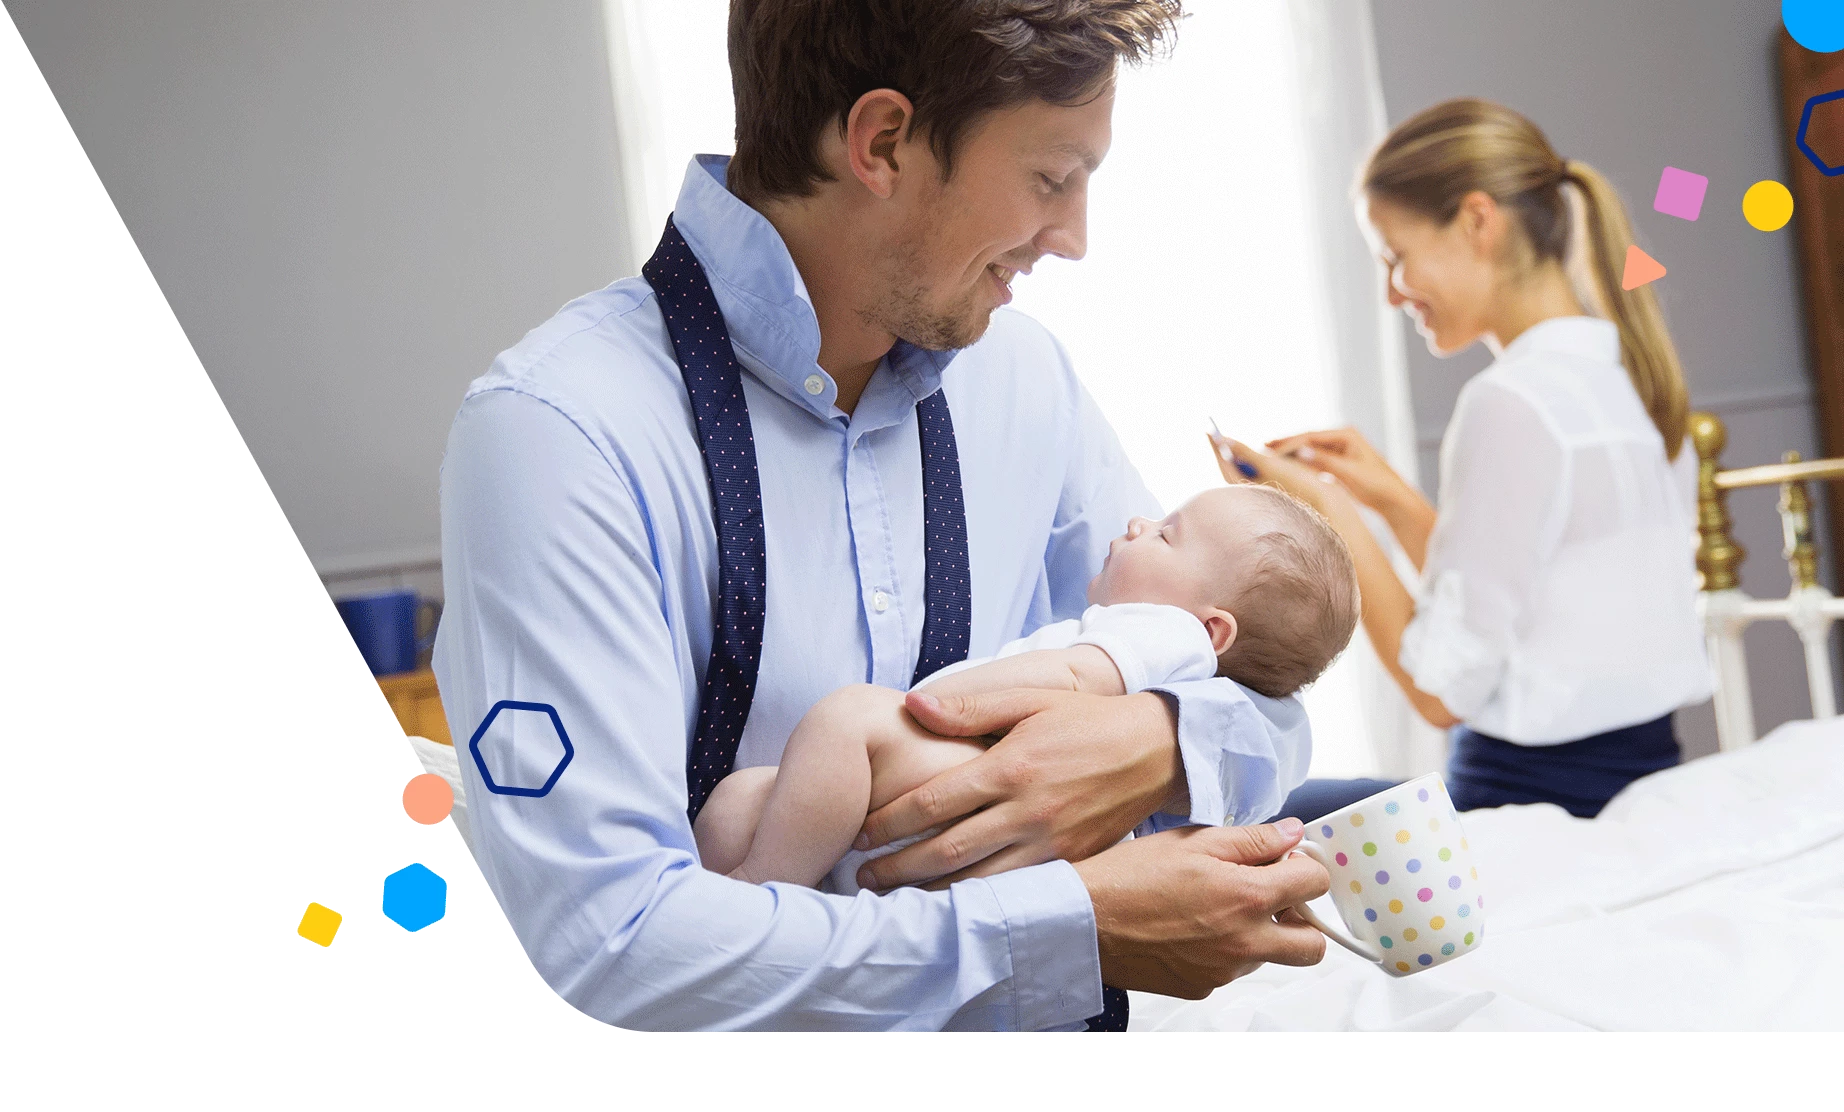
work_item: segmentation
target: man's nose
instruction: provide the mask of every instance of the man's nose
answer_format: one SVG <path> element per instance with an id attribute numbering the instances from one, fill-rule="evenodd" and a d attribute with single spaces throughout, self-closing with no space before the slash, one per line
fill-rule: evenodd
<path id="1" fill-rule="evenodd" d="M 1059 210 L 1054 221 L 1035 238 L 1034 243 L 1040 253 L 1053 255 L 1073 261 L 1082 259 L 1086 253 L 1086 183 L 1072 189 L 1066 202 Z"/>
<path id="2" fill-rule="evenodd" d="M 1151 524 L 1149 520 L 1142 517 L 1134 517 L 1129 520 L 1126 532 L 1126 539 L 1131 540 L 1135 539 L 1145 531 Z"/>

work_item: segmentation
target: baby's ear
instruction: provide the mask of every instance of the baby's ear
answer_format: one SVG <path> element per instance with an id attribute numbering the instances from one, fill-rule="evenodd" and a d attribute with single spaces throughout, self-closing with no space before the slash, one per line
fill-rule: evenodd
<path id="1" fill-rule="evenodd" d="M 1199 615 L 1203 621 L 1207 632 L 1210 637 L 1215 655 L 1220 656 L 1233 644 L 1238 633 L 1238 624 L 1233 614 L 1221 609 L 1210 609 Z"/>

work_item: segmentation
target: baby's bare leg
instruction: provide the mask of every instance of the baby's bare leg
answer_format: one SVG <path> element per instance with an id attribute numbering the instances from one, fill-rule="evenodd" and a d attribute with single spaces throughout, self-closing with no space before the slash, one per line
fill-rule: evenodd
<path id="1" fill-rule="evenodd" d="M 777 880 L 815 886 L 850 847 L 870 810 L 983 751 L 982 743 L 936 737 L 918 727 L 903 708 L 903 693 L 866 684 L 838 690 L 820 701 L 803 718 L 791 736 L 748 854 L 728 875 L 757 884 Z"/>
<path id="2" fill-rule="evenodd" d="M 694 837 L 703 867 L 714 872 L 729 873 L 739 865 L 747 855 L 776 779 L 776 767 L 768 766 L 740 769 L 725 777 L 712 792 L 694 822 Z"/>

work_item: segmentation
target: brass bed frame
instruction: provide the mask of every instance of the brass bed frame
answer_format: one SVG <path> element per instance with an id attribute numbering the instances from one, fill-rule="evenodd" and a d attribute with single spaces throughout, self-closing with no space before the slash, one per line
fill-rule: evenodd
<path id="1" fill-rule="evenodd" d="M 1698 459 L 1697 566 L 1701 580 L 1699 608 L 1715 678 L 1715 708 L 1719 746 L 1724 750 L 1741 748 L 1756 738 L 1742 633 L 1755 620 L 1788 621 L 1804 646 L 1813 719 L 1836 715 L 1829 637 L 1830 624 L 1844 617 L 1844 599 L 1836 598 L 1817 581 L 1817 550 L 1813 543 L 1807 482 L 1844 480 L 1844 459 L 1802 461 L 1797 452 L 1786 452 L 1782 463 L 1721 471 L 1719 457 L 1726 444 L 1726 429 L 1714 414 L 1698 411 L 1691 415 L 1690 432 Z M 1783 529 L 1783 554 L 1789 565 L 1791 589 L 1784 599 L 1757 599 L 1742 591 L 1737 572 L 1746 552 L 1732 538 L 1725 498 L 1730 490 L 1771 485 L 1780 486 L 1779 512 Z"/>

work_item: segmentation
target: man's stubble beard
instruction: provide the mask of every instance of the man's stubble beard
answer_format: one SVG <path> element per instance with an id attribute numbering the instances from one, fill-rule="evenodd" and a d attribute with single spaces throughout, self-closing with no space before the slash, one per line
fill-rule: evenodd
<path id="1" fill-rule="evenodd" d="M 977 287 L 964 295 L 945 311 L 932 310 L 928 304 L 927 291 L 916 276 L 923 271 L 921 246 L 917 239 L 909 238 L 891 253 L 882 272 L 886 293 L 860 313 L 865 321 L 921 349 L 935 351 L 954 350 L 970 346 L 982 336 L 990 324 L 991 312 L 980 309 L 976 303 Z"/>

